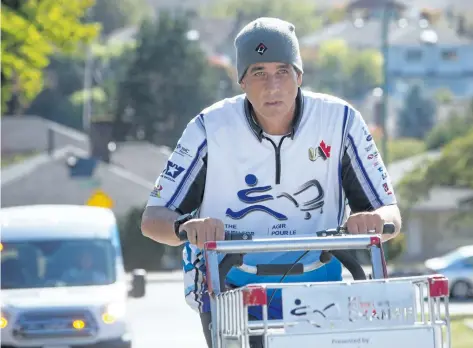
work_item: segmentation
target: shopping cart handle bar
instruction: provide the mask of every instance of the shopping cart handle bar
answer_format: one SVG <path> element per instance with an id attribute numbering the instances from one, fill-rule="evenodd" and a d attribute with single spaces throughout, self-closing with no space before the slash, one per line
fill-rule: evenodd
<path id="1" fill-rule="evenodd" d="M 381 235 L 365 234 L 363 235 L 348 235 L 337 237 L 322 237 L 324 238 L 310 236 L 306 237 L 298 237 L 270 239 L 237 240 L 229 241 L 213 241 L 205 243 L 205 250 L 214 251 L 225 253 L 241 253 L 264 252 L 306 251 L 307 250 L 338 250 L 361 249 L 366 249 L 371 246 L 381 244 Z"/>

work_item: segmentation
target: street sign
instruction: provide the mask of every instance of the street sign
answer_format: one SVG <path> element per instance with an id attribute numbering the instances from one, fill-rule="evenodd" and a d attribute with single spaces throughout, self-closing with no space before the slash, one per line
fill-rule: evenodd
<path id="1" fill-rule="evenodd" d="M 89 198 L 86 204 L 86 205 L 90 206 L 94 206 L 106 208 L 112 208 L 113 206 L 113 200 L 103 191 L 99 189 L 96 189 Z"/>
<path id="2" fill-rule="evenodd" d="M 69 176 L 73 178 L 87 178 L 92 177 L 97 166 L 98 162 L 95 158 L 83 158 L 76 156 L 72 156 L 67 159 L 66 163 L 69 169 Z"/>

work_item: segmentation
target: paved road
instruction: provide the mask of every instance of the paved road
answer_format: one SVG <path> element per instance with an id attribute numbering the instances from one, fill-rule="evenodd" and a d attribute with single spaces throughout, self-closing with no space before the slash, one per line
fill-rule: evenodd
<path id="1" fill-rule="evenodd" d="M 164 348 L 185 347 L 202 348 L 206 348 L 205 341 L 201 332 L 200 321 L 198 315 L 189 308 L 184 301 L 183 296 L 183 287 L 181 282 L 173 281 L 175 282 L 150 282 L 147 287 L 147 294 L 145 298 L 141 299 L 131 299 L 129 305 L 129 312 L 131 320 L 131 326 L 135 343 L 134 348 L 153 348 L 157 347 Z M 450 310 L 452 314 L 473 314 L 473 302 L 467 303 L 451 303 Z"/>
<path id="2" fill-rule="evenodd" d="M 133 348 L 166 348 L 183 347 L 206 348 L 205 339 L 201 333 L 200 320 L 198 314 L 192 311 L 187 305 L 184 300 L 183 293 L 183 286 L 181 282 L 148 283 L 146 297 L 139 299 L 131 299 L 129 303 L 129 313 L 131 320 L 131 328 L 134 340 L 134 344 Z"/>

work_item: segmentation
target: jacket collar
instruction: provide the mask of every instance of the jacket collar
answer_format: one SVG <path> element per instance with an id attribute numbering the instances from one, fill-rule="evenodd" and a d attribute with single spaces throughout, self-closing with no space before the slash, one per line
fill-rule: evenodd
<path id="1" fill-rule="evenodd" d="M 246 119 L 250 127 L 254 134 L 258 139 L 261 142 L 263 138 L 263 130 L 257 121 L 254 116 L 253 109 L 252 105 L 247 98 L 245 98 L 244 105 L 244 110 Z M 298 93 L 296 97 L 296 105 L 294 118 L 292 122 L 291 131 L 288 135 L 293 139 L 296 131 L 300 123 L 303 114 L 304 102 L 301 89 L 302 88 L 298 88 Z"/>

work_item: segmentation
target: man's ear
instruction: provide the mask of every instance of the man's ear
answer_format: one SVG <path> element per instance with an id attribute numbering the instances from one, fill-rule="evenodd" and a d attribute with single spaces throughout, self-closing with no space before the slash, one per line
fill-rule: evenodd
<path id="1" fill-rule="evenodd" d="M 243 91 L 245 91 L 246 87 L 246 84 L 243 78 L 242 80 L 239 84 Z"/>
<path id="2" fill-rule="evenodd" d="M 297 81 L 298 86 L 301 87 L 302 83 L 302 73 L 298 72 Z"/>

